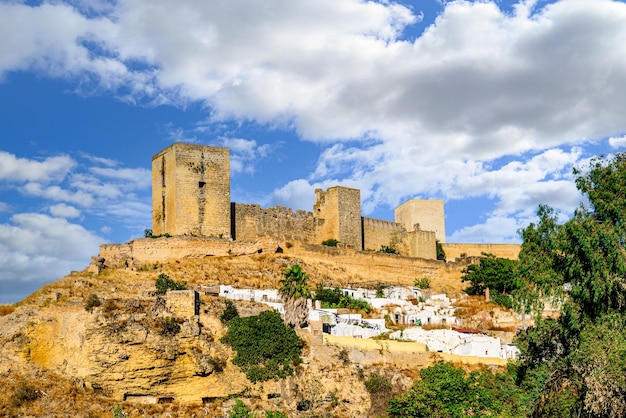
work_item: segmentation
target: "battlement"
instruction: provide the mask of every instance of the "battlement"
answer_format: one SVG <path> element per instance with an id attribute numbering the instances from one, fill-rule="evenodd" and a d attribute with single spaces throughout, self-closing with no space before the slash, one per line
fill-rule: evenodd
<path id="1" fill-rule="evenodd" d="M 384 246 L 393 247 L 402 254 L 416 257 L 435 258 L 435 234 L 441 242 L 445 242 L 443 201 L 425 201 L 411 200 L 395 209 L 395 222 L 362 217 L 361 210 L 360 190 L 342 186 L 334 186 L 325 190 L 315 189 L 316 200 L 312 212 L 281 207 L 262 208 L 257 204 L 245 204 L 230 202 L 230 156 L 228 148 L 206 146 L 194 144 L 175 143 L 152 156 L 152 228 L 155 235 L 210 237 L 228 240 L 251 242 L 266 236 L 291 236 L 307 243 L 320 243 L 326 240 L 334 239 L 357 250 L 372 249 L 376 250 Z"/>

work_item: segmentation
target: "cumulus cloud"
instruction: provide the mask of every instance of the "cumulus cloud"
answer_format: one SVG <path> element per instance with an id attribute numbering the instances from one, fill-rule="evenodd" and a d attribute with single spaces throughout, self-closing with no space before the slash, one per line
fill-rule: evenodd
<path id="1" fill-rule="evenodd" d="M 408 7 L 394 2 L 314 0 L 293 2 L 233 0 L 229 2 L 178 1 L 157 6 L 146 0 L 122 1 L 89 9 L 82 0 L 74 0 L 71 6 L 58 2 L 32 6 L 16 3 L 0 4 L 0 33 L 6 41 L 0 47 L 0 74 L 29 68 L 54 77 L 82 76 L 100 88 L 120 92 L 128 102 L 174 103 L 183 106 L 193 101 L 205 105 L 212 124 L 231 119 L 291 129 L 304 139 L 321 143 L 323 150 L 315 171 L 305 178 L 291 181 L 274 192 L 274 201 L 296 207 L 314 199 L 303 195 L 317 185 L 336 183 L 361 188 L 365 214 L 382 205 L 393 206 L 410 197 L 458 199 L 488 195 L 496 204 L 492 219 L 511 218 L 510 228 L 541 199 L 556 200 L 569 209 L 577 198 L 568 173 L 584 156 L 576 147 L 611 137 L 609 144 L 616 148 L 624 145 L 626 102 L 626 3 L 608 0 L 591 1 L 519 2 L 510 13 L 503 11 L 495 1 L 443 1 L 441 15 L 415 39 L 402 39 L 403 32 L 422 19 L 417 6 Z M 0 174 L 25 180 L 24 192 L 78 205 L 91 206 L 82 193 L 97 199 L 118 199 L 126 192 L 116 184 L 97 192 L 99 182 L 78 179 L 70 192 L 43 185 L 43 180 L 0 170 Z M 253 159 L 262 158 L 263 149 L 250 139 L 232 139 L 233 172 L 251 172 Z M 90 172 L 97 177 L 114 180 L 103 167 Z M 125 172 L 110 171 L 123 178 Z"/>
<path id="2" fill-rule="evenodd" d="M 64 204 L 58 204 L 50 206 L 50 212 L 53 216 L 67 219 L 72 218 L 76 218 L 81 215 L 81 211 L 74 207 Z"/>
<path id="3" fill-rule="evenodd" d="M 219 142 L 221 146 L 228 147 L 230 150 L 230 161 L 231 173 L 242 173 L 253 174 L 255 170 L 255 165 L 258 161 L 267 157 L 271 151 L 271 146 L 268 144 L 260 145 L 259 146 L 255 140 L 249 140 L 241 138 L 221 138 Z"/>
<path id="4" fill-rule="evenodd" d="M 12 216 L 9 223 L 0 224 L 0 290 L 0 302 L 16 302 L 11 297 L 19 294 L 23 297 L 26 291 L 36 288 L 47 282 L 65 275 L 72 270 L 81 270 L 86 267 L 91 255 L 97 254 L 99 245 L 105 242 L 103 238 L 77 224 L 69 222 L 65 219 L 34 213 L 20 213 Z"/>
<path id="5" fill-rule="evenodd" d="M 626 147 L 626 135 L 619 137 L 612 137 L 608 139 L 609 145 L 613 148 L 622 148 Z"/>
<path id="6" fill-rule="evenodd" d="M 57 180 L 62 180 L 67 174 L 76 164 L 74 160 L 67 156 L 61 156 L 49 157 L 41 161 L 24 158 L 19 158 L 13 154 L 4 151 L 0 151 L 0 181 L 20 182 L 31 181 L 37 181 L 45 183 Z"/>

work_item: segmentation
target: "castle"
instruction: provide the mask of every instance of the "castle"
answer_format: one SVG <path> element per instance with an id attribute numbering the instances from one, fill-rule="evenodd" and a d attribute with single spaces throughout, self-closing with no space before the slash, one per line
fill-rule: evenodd
<path id="1" fill-rule="evenodd" d="M 369 218 L 361 215 L 360 190 L 339 186 L 332 187 L 325 191 L 317 189 L 313 213 L 281 207 L 263 208 L 256 204 L 243 204 L 230 202 L 230 156 L 228 148 L 178 143 L 174 143 L 152 157 L 152 229 L 154 235 L 191 236 L 208 236 L 241 241 L 252 241 L 267 235 L 296 237 L 305 242 L 318 244 L 332 239 L 358 250 L 379 250 L 384 246 L 392 248 L 402 255 L 427 259 L 436 259 L 436 240 L 445 244 L 444 204 L 442 200 L 410 200 L 395 208 L 395 222 Z"/>

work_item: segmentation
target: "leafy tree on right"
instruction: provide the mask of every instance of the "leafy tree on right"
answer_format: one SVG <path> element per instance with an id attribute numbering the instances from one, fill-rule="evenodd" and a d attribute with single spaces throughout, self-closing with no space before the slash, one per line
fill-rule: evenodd
<path id="1" fill-rule="evenodd" d="M 517 340 L 522 352 L 522 361 L 517 373 L 517 381 L 530 395 L 529 404 L 533 409 L 533 416 L 559 416 L 626 417 L 626 267 L 626 154 L 620 154 L 609 160 L 594 158 L 586 171 L 575 169 L 577 188 L 588 198 L 588 204 L 580 206 L 570 220 L 560 224 L 554 210 L 546 206 L 540 206 L 538 224 L 532 224 L 522 231 L 523 243 L 519 259 L 518 277 L 520 288 L 517 294 L 518 301 L 525 310 L 536 314 L 536 325 L 520 334 Z M 540 319 L 544 301 L 549 301 L 555 306 L 560 307 L 558 319 Z"/>

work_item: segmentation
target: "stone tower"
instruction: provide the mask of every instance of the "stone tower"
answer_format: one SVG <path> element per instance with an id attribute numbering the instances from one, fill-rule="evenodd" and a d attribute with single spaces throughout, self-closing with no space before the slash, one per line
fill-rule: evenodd
<path id="1" fill-rule="evenodd" d="M 314 206 L 314 217 L 317 218 L 316 239 L 319 243 L 328 239 L 336 239 L 340 242 L 353 246 L 358 250 L 362 250 L 363 242 L 362 225 L 360 203 L 360 190 L 341 186 L 330 187 L 326 192 L 321 189 L 316 189 L 316 202 Z"/>
<path id="2" fill-rule="evenodd" d="M 402 224 L 407 231 L 414 231 L 417 223 L 421 231 L 434 231 L 436 239 L 441 243 L 446 243 L 444 212 L 444 200 L 415 200 L 410 200 L 395 208 L 394 214 L 396 222 Z"/>
<path id="3" fill-rule="evenodd" d="M 192 144 L 175 143 L 153 156 L 152 161 L 152 224 L 153 234 L 208 236 L 230 238 L 230 157 L 228 148 L 214 147 Z"/>

